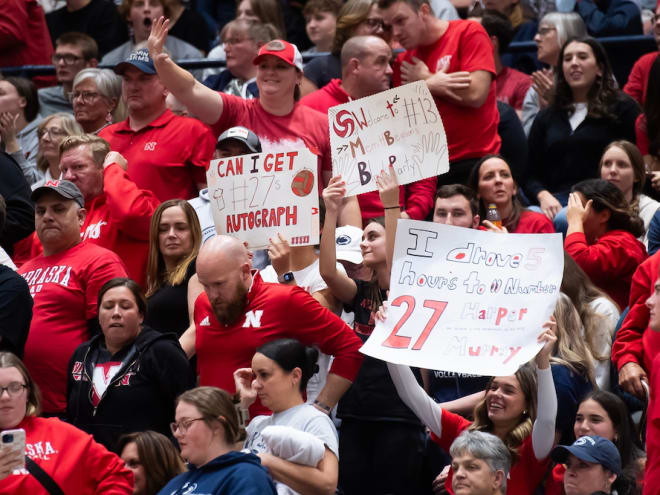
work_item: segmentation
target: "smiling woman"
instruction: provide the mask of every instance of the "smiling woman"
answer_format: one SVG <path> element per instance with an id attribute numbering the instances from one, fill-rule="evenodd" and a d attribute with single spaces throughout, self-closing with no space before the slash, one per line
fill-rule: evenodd
<path id="1" fill-rule="evenodd" d="M 185 355 L 173 334 L 162 334 L 142 325 L 146 309 L 146 301 L 139 287 L 133 280 L 125 278 L 115 278 L 106 283 L 99 292 L 98 301 L 99 322 L 103 332 L 77 348 L 70 361 L 69 374 L 67 415 L 73 424 L 94 435 L 95 439 L 113 450 L 120 434 L 150 429 L 166 434 L 170 432 L 168 426 L 174 415 L 173 404 L 176 396 L 193 385 L 193 378 Z"/>

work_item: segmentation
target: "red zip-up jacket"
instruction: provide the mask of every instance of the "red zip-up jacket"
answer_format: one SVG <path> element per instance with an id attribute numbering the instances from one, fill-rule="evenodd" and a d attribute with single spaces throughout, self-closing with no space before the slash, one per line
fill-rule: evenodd
<path id="1" fill-rule="evenodd" d="M 133 473 L 124 466 L 123 461 L 115 454 L 93 440 L 92 436 L 67 423 L 55 418 L 26 417 L 17 427 L 26 430 L 26 455 L 42 468 L 59 486 L 64 494 L 111 495 L 133 495 Z M 47 491 L 37 479 L 26 471 L 12 474 L 0 481 L 0 493 L 12 494 L 49 495 Z"/>
<path id="2" fill-rule="evenodd" d="M 647 331 L 649 320 L 649 310 L 644 303 L 652 295 L 660 266 L 660 252 L 657 252 L 641 264 L 633 274 L 629 302 L 629 310 L 617 334 L 611 350 L 611 358 L 617 369 L 621 369 L 626 363 L 633 362 L 640 365 L 650 374 L 652 360 L 660 351 L 660 332 Z"/>
<path id="3" fill-rule="evenodd" d="M 615 301 L 621 309 L 625 308 L 628 302 L 633 274 L 637 268 L 647 257 L 646 248 L 631 233 L 621 230 L 612 230 L 607 232 L 593 244 L 589 245 L 583 232 L 576 232 L 568 235 L 565 240 L 564 248 L 589 277 L 591 281 Z"/>

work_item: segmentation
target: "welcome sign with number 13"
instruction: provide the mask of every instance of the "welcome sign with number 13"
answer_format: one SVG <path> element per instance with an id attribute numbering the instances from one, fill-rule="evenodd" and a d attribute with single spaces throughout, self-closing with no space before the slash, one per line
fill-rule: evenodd
<path id="1" fill-rule="evenodd" d="M 531 359 L 542 347 L 536 342 L 544 323 L 553 312 L 559 292 L 563 269 L 563 248 L 560 234 L 499 234 L 426 222 L 400 220 L 398 224 L 393 265 L 390 283 L 390 301 L 386 321 L 378 324 L 361 350 L 365 354 L 391 362 L 430 369 L 485 375 L 511 375 L 523 363 Z"/>

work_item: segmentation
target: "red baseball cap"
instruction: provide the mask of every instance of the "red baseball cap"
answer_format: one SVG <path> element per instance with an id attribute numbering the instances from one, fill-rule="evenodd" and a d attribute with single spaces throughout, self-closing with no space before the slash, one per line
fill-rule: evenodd
<path id="1" fill-rule="evenodd" d="M 302 56 L 296 45 L 295 45 L 283 40 L 272 40 L 262 46 L 253 61 L 254 66 L 260 63 L 262 57 L 266 55 L 272 55 L 277 57 L 301 71 L 303 70 L 303 61 Z"/>

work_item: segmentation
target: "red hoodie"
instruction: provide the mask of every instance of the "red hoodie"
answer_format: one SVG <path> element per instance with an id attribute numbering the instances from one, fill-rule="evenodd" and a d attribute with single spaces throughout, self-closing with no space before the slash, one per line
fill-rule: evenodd
<path id="1" fill-rule="evenodd" d="M 432 209 L 437 183 L 437 177 L 432 177 L 414 182 L 400 187 L 400 196 L 399 203 L 411 219 L 418 220 L 424 220 Z M 352 99 L 341 86 L 341 79 L 333 79 L 324 87 L 307 95 L 300 100 L 301 104 L 326 114 L 330 107 L 349 102 Z M 378 191 L 372 191 L 358 195 L 358 199 L 363 221 L 384 215 L 383 205 L 380 199 Z"/>
<path id="2" fill-rule="evenodd" d="M 124 467 L 123 461 L 115 454 L 93 440 L 92 436 L 56 418 L 48 418 L 27 417 L 17 426 L 26 430 L 26 455 L 42 468 L 59 486 L 65 494 L 112 495 L 133 495 L 133 476 L 131 471 Z M 0 493 L 12 494 L 49 495 L 37 479 L 26 471 L 16 474 L 12 474 L 0 481 Z"/>
<path id="3" fill-rule="evenodd" d="M 620 308 L 625 308 L 628 303 L 632 278 L 633 274 L 637 268 L 647 257 L 646 248 L 633 235 L 626 231 L 620 230 L 612 230 L 607 232 L 593 244 L 588 244 L 584 233 L 576 232 L 568 235 L 565 240 L 565 249 L 595 284 L 616 302 Z"/>

